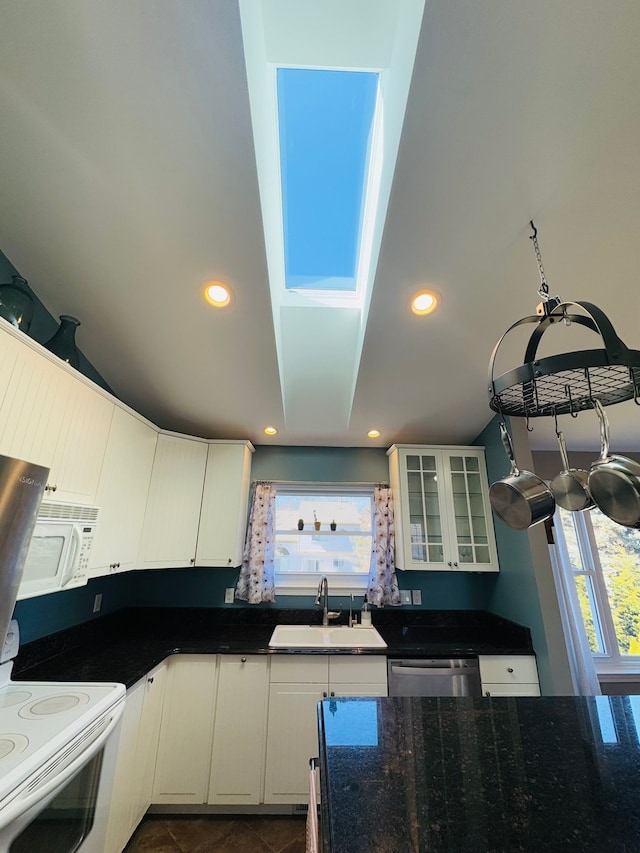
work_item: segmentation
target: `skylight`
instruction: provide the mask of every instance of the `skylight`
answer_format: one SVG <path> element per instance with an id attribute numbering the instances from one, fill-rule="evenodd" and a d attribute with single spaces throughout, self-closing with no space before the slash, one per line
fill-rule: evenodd
<path id="1" fill-rule="evenodd" d="M 378 74 L 371 72 L 290 68 L 277 68 L 278 119 L 284 243 L 285 287 L 289 290 L 310 290 L 355 291 L 357 283 L 357 266 L 369 156 L 378 85 Z"/>
<path id="2" fill-rule="evenodd" d="M 332 434 L 349 423 L 369 311 L 425 0 L 272 0 L 239 0 L 274 330 L 287 433 Z"/>

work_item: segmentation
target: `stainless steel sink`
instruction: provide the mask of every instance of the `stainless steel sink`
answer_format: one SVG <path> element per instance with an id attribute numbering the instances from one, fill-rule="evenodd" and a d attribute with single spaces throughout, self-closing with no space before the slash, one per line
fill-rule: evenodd
<path id="1" fill-rule="evenodd" d="M 269 648 L 315 648 L 319 649 L 372 648 L 384 648 L 388 646 L 374 627 L 321 626 L 287 625 L 277 625 L 269 641 Z"/>

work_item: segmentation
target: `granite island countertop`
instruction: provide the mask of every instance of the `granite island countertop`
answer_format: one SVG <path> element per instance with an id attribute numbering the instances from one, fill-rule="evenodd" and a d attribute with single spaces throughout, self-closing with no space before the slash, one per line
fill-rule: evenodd
<path id="1" fill-rule="evenodd" d="M 388 853 L 587 853 L 605 850 L 617 853 L 636 853 L 640 848 L 640 697 L 600 697 L 343 699 L 324 700 L 319 706 L 322 837 L 324 853 L 351 853 L 354 849 Z"/>
<path id="2" fill-rule="evenodd" d="M 403 611 L 399 608 L 373 611 L 373 623 L 387 644 L 385 649 L 328 650 L 308 649 L 270 649 L 268 644 L 275 624 L 320 624 L 322 611 L 315 609 L 238 608 L 127 608 L 21 646 L 13 671 L 14 680 L 47 681 L 115 681 L 131 686 L 170 654 L 301 654 L 380 655 L 398 657 L 461 657 L 480 654 L 533 655 L 529 629 L 485 611 Z M 343 624 L 348 618 L 347 610 L 343 615 Z"/>

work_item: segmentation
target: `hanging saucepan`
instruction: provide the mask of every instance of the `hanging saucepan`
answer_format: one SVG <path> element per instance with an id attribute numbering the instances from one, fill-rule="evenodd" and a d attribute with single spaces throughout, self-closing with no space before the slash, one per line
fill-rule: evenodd
<path id="1" fill-rule="evenodd" d="M 499 423 L 502 441 L 511 465 L 511 470 L 508 476 L 491 485 L 489 494 L 491 505 L 494 511 L 503 522 L 513 529 L 522 530 L 551 517 L 555 510 L 555 499 L 549 487 L 534 473 L 524 470 L 520 471 L 517 466 L 510 437 L 504 423 Z"/>
<path id="2" fill-rule="evenodd" d="M 593 403 L 600 421 L 601 437 L 601 456 L 591 466 L 588 479 L 588 485 L 597 507 L 606 515 L 620 525 L 632 528 L 640 528 L 640 464 L 628 458 L 609 454 L 609 426 L 606 414 L 599 400 L 594 398 Z"/>
<path id="3" fill-rule="evenodd" d="M 558 430 L 556 425 L 556 433 L 563 466 L 563 470 L 551 481 L 550 488 L 555 498 L 557 505 L 566 510 L 574 512 L 585 510 L 594 506 L 594 502 L 589 490 L 588 482 L 589 472 L 582 469 L 570 468 L 563 432 Z"/>

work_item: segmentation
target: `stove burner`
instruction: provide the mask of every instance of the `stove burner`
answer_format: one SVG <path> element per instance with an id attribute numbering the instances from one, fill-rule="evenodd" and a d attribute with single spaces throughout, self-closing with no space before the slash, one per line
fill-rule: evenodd
<path id="1" fill-rule="evenodd" d="M 21 753 L 27 748 L 29 741 L 25 736 L 18 734 L 5 734 L 0 737 L 0 761 L 16 752 Z"/>
<path id="2" fill-rule="evenodd" d="M 20 691 L 10 691 L 0 694 L 0 709 L 9 707 L 26 702 L 31 698 L 32 694 L 30 691 L 18 690 Z"/>
<path id="3" fill-rule="evenodd" d="M 27 707 L 21 708 L 18 713 L 22 717 L 26 719 L 39 719 L 45 716 L 56 715 L 67 711 L 89 702 L 90 697 L 84 693 L 79 692 L 75 693 L 68 693 L 55 695 L 38 700 Z"/>

